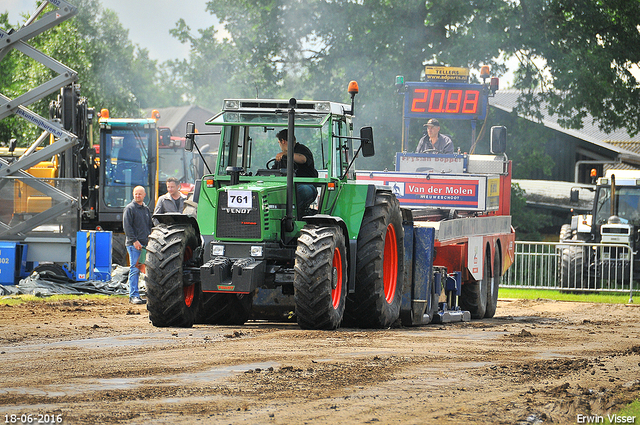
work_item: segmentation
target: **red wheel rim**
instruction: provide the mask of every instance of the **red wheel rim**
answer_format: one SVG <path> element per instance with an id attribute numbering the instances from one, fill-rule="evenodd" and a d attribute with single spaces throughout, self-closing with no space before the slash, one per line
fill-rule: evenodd
<path id="1" fill-rule="evenodd" d="M 189 246 L 188 245 L 185 249 L 185 251 L 183 257 L 183 262 L 187 262 L 188 261 L 192 258 L 193 254 L 193 251 L 191 247 Z"/>
<path id="2" fill-rule="evenodd" d="M 341 298 L 343 277 L 342 274 L 342 260 L 340 250 L 335 247 L 332 264 L 332 268 L 337 270 L 336 277 L 336 288 L 331 291 L 332 300 L 333 308 L 337 309 L 340 304 Z"/>
<path id="3" fill-rule="evenodd" d="M 183 286 L 184 302 L 187 307 L 191 307 L 194 299 L 195 293 L 195 285 L 192 284 L 187 286 Z M 190 246 L 186 246 L 183 258 L 183 262 L 189 261 L 192 258 L 193 252 L 192 248 Z"/>
<path id="4" fill-rule="evenodd" d="M 391 303 L 394 298 L 397 286 L 398 258 L 398 251 L 395 228 L 391 223 L 387 227 L 384 246 L 383 276 L 384 292 L 387 303 Z"/>
<path id="5" fill-rule="evenodd" d="M 194 289 L 195 285 L 191 284 L 193 285 L 185 286 L 183 287 L 184 301 L 187 307 L 191 307 L 192 303 L 193 303 L 195 290 Z"/>

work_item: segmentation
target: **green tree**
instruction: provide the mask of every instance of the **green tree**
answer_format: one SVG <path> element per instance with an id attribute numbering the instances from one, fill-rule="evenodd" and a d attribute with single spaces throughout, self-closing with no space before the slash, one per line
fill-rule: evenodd
<path id="1" fill-rule="evenodd" d="M 100 0 L 81 0 L 73 3 L 78 9 L 77 15 L 29 40 L 29 44 L 77 72 L 82 95 L 87 97 L 89 105 L 97 109 L 108 108 L 112 116 L 139 117 L 142 108 L 169 106 L 181 103 L 182 92 L 178 93 L 158 82 L 159 76 L 166 75 L 165 70 L 159 72 L 157 62 L 149 58 L 147 51 L 136 46 L 128 39 L 128 31 L 123 28 L 114 12 L 103 8 Z M 1 62 L 0 92 L 12 99 L 55 77 L 56 73 L 14 49 Z M 18 137 L 20 146 L 29 144 L 41 130 L 16 117 L 10 117 L 0 122 L 0 133 L 5 140 L 11 137 Z M 53 94 L 29 106 L 32 110 L 47 118 L 49 102 L 55 99 L 58 94 Z M 10 25 L 5 14 L 0 17 L 0 26 L 9 31 Z M 44 11 L 55 10 L 50 4 Z"/>
<path id="2" fill-rule="evenodd" d="M 608 131 L 624 127 L 632 136 L 640 131 L 640 87 L 630 68 L 640 63 L 640 51 L 636 48 L 640 43 L 640 2 L 624 0 L 522 0 L 514 3 L 508 17 L 504 42 L 501 48 L 510 54 L 517 56 L 521 63 L 515 86 L 529 91 L 522 99 L 520 111 L 535 110 L 540 101 L 548 102 L 551 112 L 563 117 L 562 124 L 571 128 L 581 128 L 587 113 L 593 116 L 603 130 Z"/>
<path id="3" fill-rule="evenodd" d="M 533 115 L 540 100 L 548 101 L 552 111 L 564 117 L 565 126 L 579 127 L 586 113 L 593 115 L 606 130 L 625 126 L 633 134 L 640 128 L 640 112 L 637 82 L 627 69 L 640 61 L 636 47 L 639 41 L 640 1 L 604 0 L 491 0 L 471 3 L 465 0 L 399 1 L 369 0 L 338 2 L 323 0 L 210 0 L 206 9 L 218 17 L 229 37 L 219 41 L 213 40 L 214 27 L 200 33 L 200 37 L 186 36 L 186 24 L 182 21 L 175 30 L 192 44 L 192 56 L 186 65 L 188 86 L 194 89 L 192 100 L 204 99 L 210 108 L 223 97 L 222 93 L 290 96 L 348 101 L 344 92 L 349 80 L 356 79 L 362 87 L 356 112 L 360 124 L 375 124 L 377 144 L 384 153 L 369 160 L 376 168 L 393 166 L 391 152 L 399 150 L 400 120 L 401 109 L 399 99 L 393 100 L 394 75 L 404 75 L 407 81 L 420 80 L 425 63 L 476 68 L 482 64 L 489 64 L 498 76 L 505 72 L 504 60 L 515 56 L 521 61 L 516 82 L 517 87 L 531 90 L 521 101 L 521 110 Z M 200 75 L 207 68 L 216 70 L 216 77 Z"/>

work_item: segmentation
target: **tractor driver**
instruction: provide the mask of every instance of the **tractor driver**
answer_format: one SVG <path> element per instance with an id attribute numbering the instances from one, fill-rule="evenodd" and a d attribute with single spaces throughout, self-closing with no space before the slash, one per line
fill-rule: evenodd
<path id="1" fill-rule="evenodd" d="M 454 150 L 453 143 L 450 137 L 445 135 L 440 134 L 440 127 L 438 119 L 431 118 L 424 126 L 426 129 L 417 146 L 416 153 L 426 153 L 434 150 L 440 154 L 453 154 Z"/>
<path id="2" fill-rule="evenodd" d="M 318 178 L 318 173 L 314 166 L 314 160 L 313 155 L 309 148 L 304 145 L 297 143 L 294 135 L 294 151 L 293 155 L 295 176 L 300 177 L 307 177 Z M 296 184 L 296 189 L 297 207 L 301 214 L 304 214 L 316 197 L 317 193 L 316 187 L 312 184 Z M 276 135 L 281 151 L 276 154 L 274 168 L 275 169 L 287 168 L 288 130 L 284 129 L 279 132 Z"/>

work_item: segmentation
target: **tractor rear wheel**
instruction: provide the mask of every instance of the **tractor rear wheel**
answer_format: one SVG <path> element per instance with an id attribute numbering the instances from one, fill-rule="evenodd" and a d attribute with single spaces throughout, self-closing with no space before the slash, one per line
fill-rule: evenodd
<path id="1" fill-rule="evenodd" d="M 336 226 L 323 226 L 307 225 L 301 231 L 298 241 L 296 253 L 294 280 L 296 315 L 299 326 L 304 329 L 335 329 L 339 327 L 342 320 L 346 304 L 347 282 L 347 256 L 345 238 L 341 229 Z"/>
<path id="2" fill-rule="evenodd" d="M 370 328 L 387 328 L 399 319 L 404 279 L 403 280 L 404 258 L 404 233 L 402 225 L 402 215 L 398 200 L 391 193 L 379 192 L 376 196 L 375 205 L 366 208 L 358 237 L 358 248 L 356 262 L 356 292 L 347 296 L 347 308 L 345 313 L 349 324 L 353 323 L 361 327 Z"/>
<path id="3" fill-rule="evenodd" d="M 561 262 L 561 288 L 578 289 L 583 289 L 583 280 L 585 273 L 586 264 L 585 263 L 585 252 L 586 248 L 583 246 L 576 245 L 572 246 L 567 246 L 562 249 Z"/>
<path id="4" fill-rule="evenodd" d="M 194 252 L 200 243 L 192 226 L 181 224 L 160 224 L 153 229 L 149 239 L 145 264 L 146 270 L 144 277 L 146 285 L 148 302 L 147 307 L 152 325 L 159 327 L 191 327 L 195 319 L 201 295 L 199 282 L 186 281 L 183 272 L 183 265 L 191 260 Z"/>
<path id="5" fill-rule="evenodd" d="M 559 236 L 559 242 L 563 242 L 567 240 L 570 240 L 572 236 L 572 232 L 570 224 L 563 224 L 560 231 Z"/>
<path id="6" fill-rule="evenodd" d="M 492 271 L 492 276 L 488 285 L 487 286 L 487 302 L 484 317 L 486 318 L 490 318 L 494 317 L 497 308 L 498 294 L 502 276 L 501 275 L 502 268 L 501 255 L 499 250 L 496 246 L 494 258 L 494 263 Z"/>
<path id="7" fill-rule="evenodd" d="M 483 280 L 465 282 L 462 286 L 461 290 L 461 294 L 459 302 L 461 308 L 470 312 L 472 319 L 481 319 L 485 317 L 485 314 L 487 305 L 488 287 L 490 283 L 490 253 L 485 253 L 483 272 Z"/>

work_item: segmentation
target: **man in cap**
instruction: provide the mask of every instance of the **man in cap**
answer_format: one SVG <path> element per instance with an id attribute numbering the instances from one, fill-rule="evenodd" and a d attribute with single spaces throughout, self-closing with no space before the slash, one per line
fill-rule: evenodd
<path id="1" fill-rule="evenodd" d="M 432 118 L 424 125 L 427 131 L 420 140 L 415 153 L 425 153 L 431 150 L 435 150 L 437 153 L 444 154 L 453 154 L 454 150 L 453 143 L 450 137 L 440 134 L 440 129 L 439 120 Z"/>

